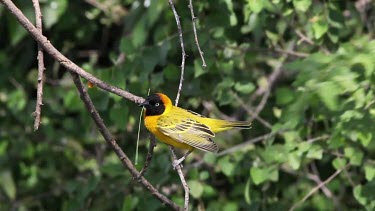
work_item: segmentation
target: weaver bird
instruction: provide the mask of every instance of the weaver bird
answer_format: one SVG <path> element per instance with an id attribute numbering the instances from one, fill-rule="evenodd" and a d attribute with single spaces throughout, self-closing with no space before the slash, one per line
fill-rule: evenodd
<path id="1" fill-rule="evenodd" d="M 144 118 L 144 123 L 147 129 L 161 141 L 167 144 L 177 148 L 188 150 L 185 155 L 173 163 L 174 168 L 178 165 L 196 148 L 204 151 L 213 152 L 218 152 L 219 148 L 211 138 L 215 137 L 215 133 L 225 131 L 234 128 L 249 129 L 251 123 L 240 121 L 231 121 L 208 118 L 193 112 L 173 105 L 169 97 L 161 93 L 156 93 L 148 96 L 144 102 L 139 105 L 145 107 Z"/>

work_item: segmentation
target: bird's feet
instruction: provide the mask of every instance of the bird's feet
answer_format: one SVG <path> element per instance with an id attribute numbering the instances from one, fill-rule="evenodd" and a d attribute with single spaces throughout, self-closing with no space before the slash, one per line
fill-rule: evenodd
<path id="1" fill-rule="evenodd" d="M 181 163 L 185 160 L 185 157 L 183 157 L 177 160 L 174 160 L 172 164 L 174 170 L 175 170 L 178 168 L 176 167 L 180 165 L 181 169 L 183 166 Z"/>

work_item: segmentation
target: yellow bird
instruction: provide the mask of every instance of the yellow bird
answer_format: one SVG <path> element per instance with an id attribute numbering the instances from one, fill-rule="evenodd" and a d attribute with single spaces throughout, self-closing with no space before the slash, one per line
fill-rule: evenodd
<path id="1" fill-rule="evenodd" d="M 139 105 L 145 107 L 144 118 L 144 123 L 147 129 L 161 141 L 174 147 L 188 150 L 188 152 L 181 158 L 173 163 L 173 167 L 175 167 L 181 163 L 195 148 L 205 151 L 212 152 L 217 152 L 219 148 L 213 141 L 211 138 L 215 137 L 215 133 L 225 131 L 234 128 L 249 129 L 251 124 L 250 122 L 236 121 L 231 121 L 208 118 L 191 111 L 183 109 L 173 105 L 169 97 L 161 93 L 156 93 L 148 96 L 144 102 Z"/>

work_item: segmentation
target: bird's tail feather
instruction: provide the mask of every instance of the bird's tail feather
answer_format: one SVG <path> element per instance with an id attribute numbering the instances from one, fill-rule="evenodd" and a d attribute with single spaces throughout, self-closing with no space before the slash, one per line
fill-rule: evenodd
<path id="1" fill-rule="evenodd" d="M 235 128 L 242 129 L 250 129 L 251 124 L 250 122 L 242 121 L 235 121 L 221 120 L 217 120 L 215 119 L 213 123 L 214 126 L 215 124 L 214 130 L 216 130 L 212 132 L 219 132 Z"/>

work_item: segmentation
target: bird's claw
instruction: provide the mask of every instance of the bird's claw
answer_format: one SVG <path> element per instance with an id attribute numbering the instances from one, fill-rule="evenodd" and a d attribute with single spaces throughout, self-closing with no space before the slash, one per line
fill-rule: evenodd
<path id="1" fill-rule="evenodd" d="M 173 168 L 173 170 L 176 170 L 178 165 L 179 166 L 182 168 L 184 166 L 180 163 L 182 163 L 184 159 L 180 159 L 178 160 L 174 160 L 172 164 Z"/>

